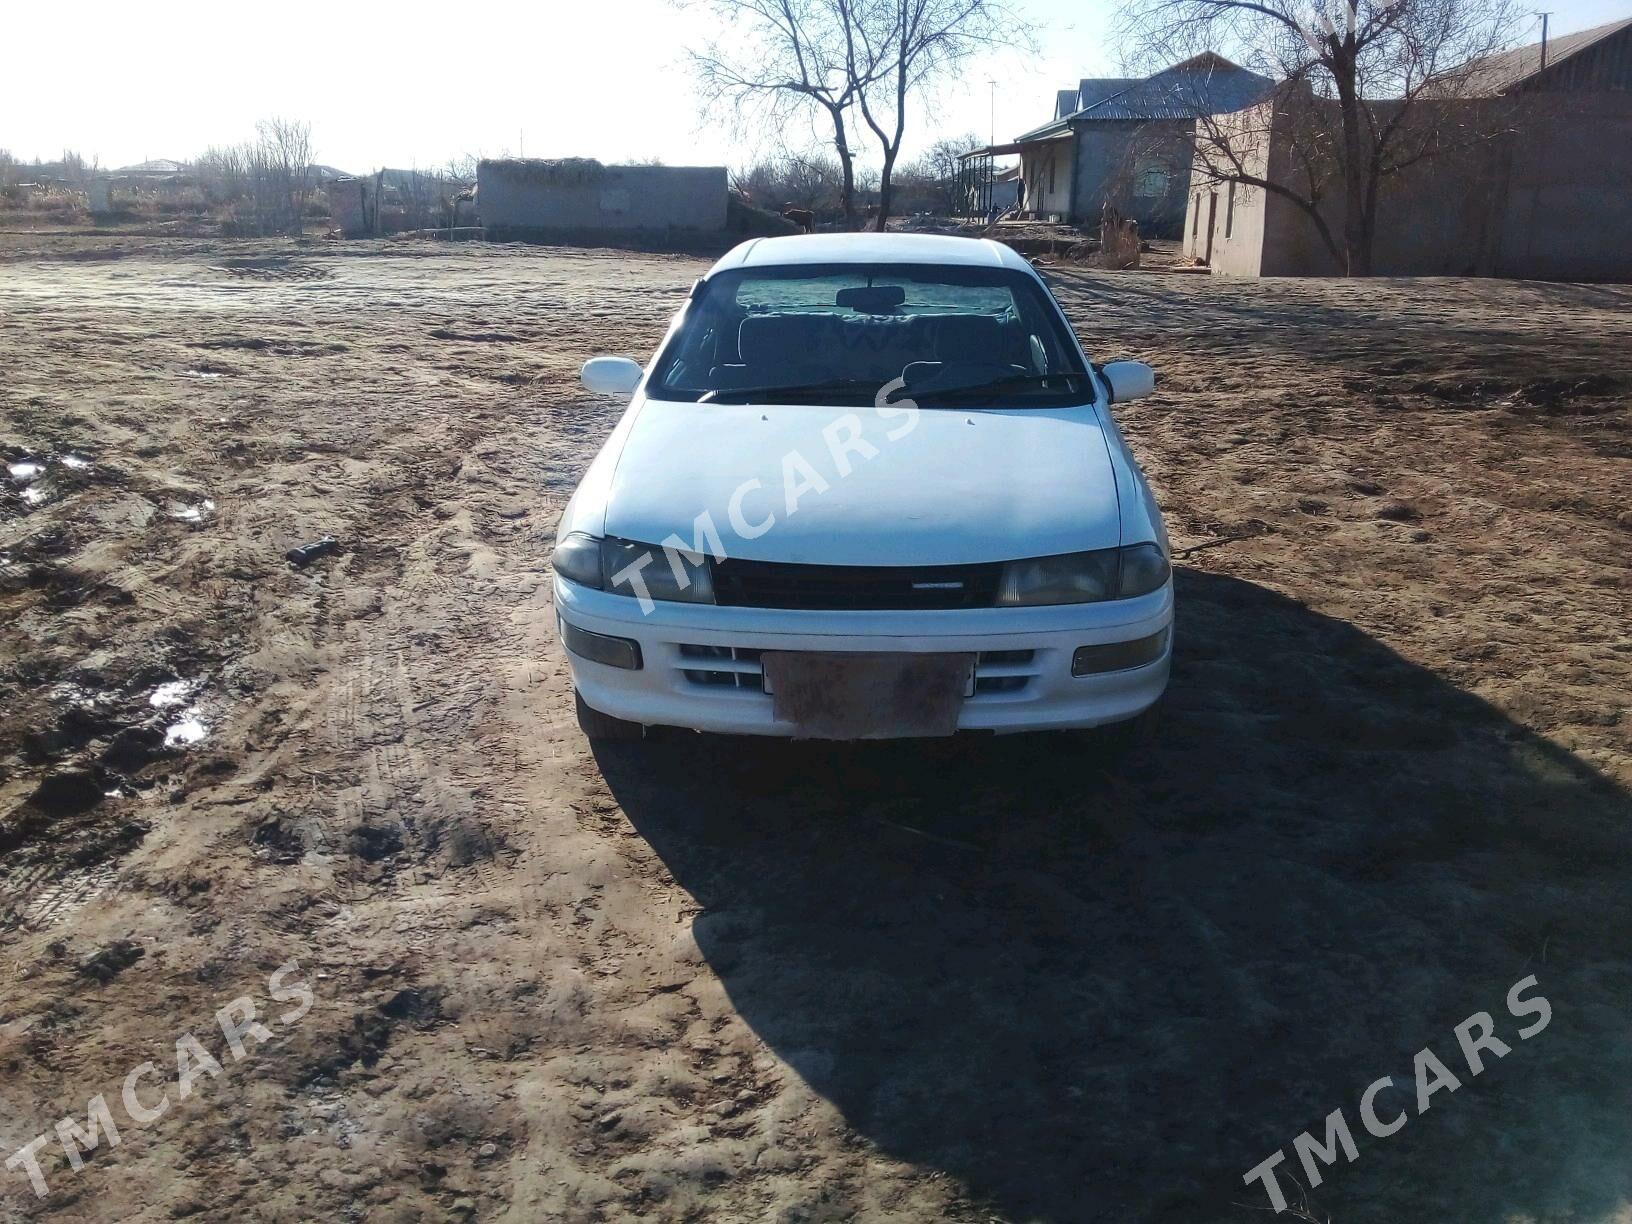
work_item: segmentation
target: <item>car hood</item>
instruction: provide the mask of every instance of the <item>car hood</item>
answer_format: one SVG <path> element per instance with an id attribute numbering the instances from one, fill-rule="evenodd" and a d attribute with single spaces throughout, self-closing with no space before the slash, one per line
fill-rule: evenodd
<path id="1" fill-rule="evenodd" d="M 756 560 L 848 565 L 965 564 L 1112 547 L 1119 543 L 1118 495 L 1106 441 L 1093 405 L 1063 409 L 933 409 L 739 405 L 643 400 L 624 438 L 607 491 L 605 529 L 607 535 L 656 544 L 675 533 L 690 546 L 706 538 L 701 516 L 717 530 L 726 555 Z"/>

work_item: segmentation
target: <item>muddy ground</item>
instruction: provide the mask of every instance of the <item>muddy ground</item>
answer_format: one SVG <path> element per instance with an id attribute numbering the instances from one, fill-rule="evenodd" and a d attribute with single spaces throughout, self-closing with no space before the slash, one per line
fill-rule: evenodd
<path id="1" fill-rule="evenodd" d="M 1344 1108 L 1359 1150 L 1298 1203 L 1338 1221 L 1624 1221 L 1632 1210 L 1631 572 L 1632 289 L 1486 282 L 1240 282 L 1192 275 L 1057 273 L 1054 285 L 1092 352 L 1158 365 L 1159 394 L 1119 414 L 1164 503 L 1182 564 L 1177 658 L 1165 735 L 1129 764 L 1068 736 L 826 748 L 679 736 L 592 755 L 576 730 L 547 584 L 554 520 L 617 410 L 577 387 L 576 367 L 598 351 L 647 355 L 702 264 L 688 258 L 512 247 L 269 245 L 8 236 L 0 253 L 0 442 L 13 466 L 0 505 L 0 1149 L 8 1156 L 41 1134 L 42 1199 L 20 1166 L 0 1177 L 0 1219 L 1249 1221 L 1269 1205 L 1246 1172 Z M 122 1135 L 72 1171 L 52 1127 L 100 1093 Z M 1468 1077 L 1452 1028 L 1486 1010 L 1511 1054 Z M 243 995 L 269 1028 L 234 1060 L 213 1013 Z M 1418 1116 L 1410 1077 L 1423 1046 L 1463 1074 Z M 1553 1017 L 1527 1041 L 1503 1000 L 1532 973 Z M 1361 1130 L 1359 1094 L 1388 1074 L 1378 1113 L 1409 1120 L 1387 1139 Z M 185 1101 L 175 1046 L 189 1032 L 224 1066 L 214 1077 L 193 1052 Z M 136 1105 L 167 1112 L 138 1126 L 120 1101 L 127 1074 L 149 1060 Z M 339 549 L 300 570 L 283 553 L 328 534 Z"/>

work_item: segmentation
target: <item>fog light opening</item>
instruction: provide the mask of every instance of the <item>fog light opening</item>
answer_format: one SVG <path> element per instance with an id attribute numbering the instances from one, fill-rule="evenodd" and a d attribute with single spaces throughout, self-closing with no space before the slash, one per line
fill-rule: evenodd
<path id="1" fill-rule="evenodd" d="M 577 627 L 564 620 L 559 620 L 560 637 L 565 646 L 573 655 L 609 666 L 629 670 L 639 670 L 644 666 L 639 643 L 634 640 L 595 633 Z"/>
<path id="2" fill-rule="evenodd" d="M 1168 630 L 1164 629 L 1155 634 L 1131 641 L 1081 646 L 1073 653 L 1071 672 L 1074 677 L 1079 677 L 1127 670 L 1157 662 L 1162 656 L 1167 646 Z"/>

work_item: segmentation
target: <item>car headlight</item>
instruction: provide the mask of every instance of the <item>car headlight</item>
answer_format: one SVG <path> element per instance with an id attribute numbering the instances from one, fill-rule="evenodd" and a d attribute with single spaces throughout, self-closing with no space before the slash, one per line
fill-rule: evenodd
<path id="1" fill-rule="evenodd" d="M 1154 543 L 1145 543 L 1119 549 L 1119 575 L 1116 598 L 1130 598 L 1147 594 L 1160 589 L 1169 579 L 1171 572 L 1170 565 L 1160 546 Z"/>
<path id="2" fill-rule="evenodd" d="M 638 597 L 643 582 L 647 598 L 658 601 L 698 602 L 711 604 L 715 602 L 712 574 L 706 554 L 687 555 L 684 551 L 622 540 L 608 539 L 602 545 L 602 566 L 607 578 L 607 590 Z"/>
<path id="3" fill-rule="evenodd" d="M 712 573 L 706 555 L 689 556 L 683 551 L 612 538 L 600 539 L 581 533 L 572 533 L 557 542 L 553 560 L 556 572 L 574 583 L 616 593 L 658 601 L 715 603 Z"/>
<path id="4" fill-rule="evenodd" d="M 572 533 L 557 541 L 553 556 L 553 564 L 557 574 L 575 583 L 597 589 L 604 588 L 602 560 L 602 540 L 583 533 Z"/>
<path id="5" fill-rule="evenodd" d="M 1000 606 L 1065 604 L 1102 601 L 1114 597 L 1117 579 L 1116 549 L 1012 561 L 1004 566 L 995 602 Z"/>
<path id="6" fill-rule="evenodd" d="M 998 606 L 1051 605 L 1094 602 L 1139 596 L 1157 590 L 1167 581 L 1170 569 L 1166 558 L 1156 544 L 1141 544 L 1127 547 L 1012 561 L 1004 566 L 995 601 Z"/>

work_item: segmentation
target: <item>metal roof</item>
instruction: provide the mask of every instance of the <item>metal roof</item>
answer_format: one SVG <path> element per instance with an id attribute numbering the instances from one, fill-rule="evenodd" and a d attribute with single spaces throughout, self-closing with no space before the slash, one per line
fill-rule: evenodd
<path id="1" fill-rule="evenodd" d="M 1050 141 L 1070 139 L 1071 133 L 1063 122 L 1049 127 L 1059 129 L 1047 135 L 1005 144 L 981 147 L 959 155 L 960 161 L 981 156 L 1002 156 L 1022 152 L 1025 148 Z"/>
<path id="2" fill-rule="evenodd" d="M 176 160 L 159 158 L 117 168 L 109 172 L 116 175 L 134 175 L 151 174 L 173 175 L 181 173 L 187 168 L 185 164 Z"/>
<path id="3" fill-rule="evenodd" d="M 1275 83 L 1209 51 L 1171 66 L 1147 78 L 1111 78 L 1083 79 L 1078 86 L 1078 110 L 1017 136 L 1016 143 L 1027 143 L 1063 132 L 1080 122 L 1178 120 L 1241 110 L 1263 99 Z"/>
<path id="4" fill-rule="evenodd" d="M 1466 78 L 1451 91 L 1462 96 L 1486 96 L 1504 93 L 1536 76 L 1544 70 L 1541 61 L 1541 46 L 1539 42 L 1474 61 L 1466 66 Z M 1591 46 L 1632 26 L 1632 17 L 1576 32 L 1550 38 L 1547 43 L 1547 70 Z"/>
<path id="5" fill-rule="evenodd" d="M 1086 109 L 1135 85 L 1145 78 L 1088 78 L 1080 80 L 1077 92 L 1077 102 L 1073 112 Z"/>
<path id="6" fill-rule="evenodd" d="M 1058 91 L 1056 97 L 1055 118 L 1063 118 L 1076 113 L 1110 96 L 1136 84 L 1145 78 L 1082 78 L 1076 88 Z"/>
<path id="7" fill-rule="evenodd" d="M 1070 120 L 1074 115 L 1056 120 L 1021 134 L 1011 144 L 991 147 L 989 151 L 995 154 L 1019 151 L 1022 146 L 1049 139 L 1065 137 L 1070 135 Z"/>

